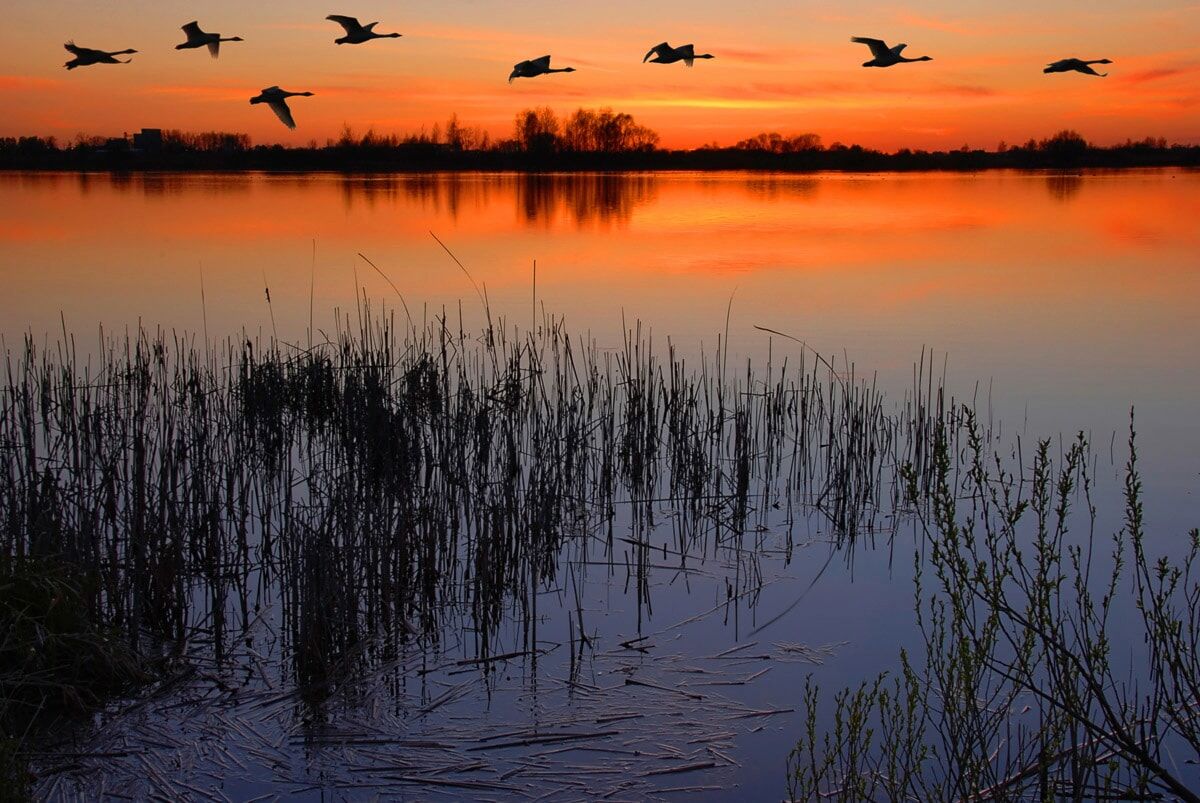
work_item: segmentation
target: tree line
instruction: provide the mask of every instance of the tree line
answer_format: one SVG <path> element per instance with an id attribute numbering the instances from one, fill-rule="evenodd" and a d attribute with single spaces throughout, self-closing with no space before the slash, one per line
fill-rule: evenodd
<path id="1" fill-rule="evenodd" d="M 164 130 L 149 138 L 78 136 L 67 142 L 36 136 L 0 138 L 0 169 L 223 169 L 385 171 L 427 170 L 724 169 L 765 169 L 786 171 L 971 170 L 998 168 L 1061 168 L 1200 165 L 1200 147 L 1151 138 L 1104 147 L 1091 144 L 1075 130 L 1063 130 L 1047 138 L 1014 145 L 1001 142 L 992 151 L 964 146 L 956 150 L 933 151 L 905 148 L 891 153 L 838 142 L 826 146 L 818 133 L 762 132 L 725 147 L 716 143 L 689 150 L 661 149 L 659 134 L 630 115 L 610 108 L 579 109 L 562 117 L 546 106 L 519 111 L 508 136 L 495 137 L 481 127 L 464 124 L 455 114 L 445 123 L 407 134 L 382 134 L 371 129 L 359 135 L 347 125 L 339 137 L 292 147 L 252 143 L 246 134 L 215 131 L 199 132 Z"/>

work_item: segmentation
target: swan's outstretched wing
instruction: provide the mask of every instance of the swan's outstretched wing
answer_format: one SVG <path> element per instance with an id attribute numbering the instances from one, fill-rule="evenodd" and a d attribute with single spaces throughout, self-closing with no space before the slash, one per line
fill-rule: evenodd
<path id="1" fill-rule="evenodd" d="M 289 108 L 284 98 L 276 98 L 268 101 L 268 105 L 280 120 L 290 129 L 296 129 L 296 124 Z"/>
<path id="2" fill-rule="evenodd" d="M 676 48 L 676 52 L 683 58 L 694 58 L 694 44 L 687 44 Z"/>
<path id="3" fill-rule="evenodd" d="M 193 21 L 181 26 L 181 28 L 189 40 L 194 40 L 203 37 L 204 33 L 200 28 L 197 21 Z"/>
<path id="4" fill-rule="evenodd" d="M 363 30 L 359 21 L 353 17 L 342 15 L 331 14 L 325 18 L 340 25 L 345 31 L 347 35 L 352 35 Z"/>
<path id="5" fill-rule="evenodd" d="M 536 59 L 529 60 L 528 64 L 535 68 L 544 70 L 550 67 L 551 55 L 546 55 Z"/>
<path id="6" fill-rule="evenodd" d="M 668 55 L 672 52 L 672 49 L 668 42 L 663 42 L 649 49 L 643 60 L 644 64 L 650 57 L 657 54 L 661 57 Z"/>
<path id="7" fill-rule="evenodd" d="M 868 46 L 872 53 L 877 58 L 884 58 L 893 54 L 884 41 L 872 38 L 853 36 L 850 40 L 855 43 L 859 43 Z"/>
<path id="8" fill-rule="evenodd" d="M 897 45 L 890 48 L 890 52 L 895 55 L 899 56 L 902 52 L 908 45 L 902 43 Z"/>
<path id="9" fill-rule="evenodd" d="M 210 54 L 212 58 L 216 58 L 219 56 L 220 40 L 214 40 L 207 43 L 207 47 Z"/>
<path id="10" fill-rule="evenodd" d="M 78 57 L 96 57 L 106 55 L 103 51 L 99 51 L 94 49 L 77 46 L 72 40 L 64 44 L 64 48 L 69 52 Z"/>

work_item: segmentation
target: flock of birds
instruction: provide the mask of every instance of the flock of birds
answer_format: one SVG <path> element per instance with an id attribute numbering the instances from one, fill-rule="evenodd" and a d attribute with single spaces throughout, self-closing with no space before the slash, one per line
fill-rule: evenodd
<path id="1" fill-rule="evenodd" d="M 889 46 L 881 39 L 854 36 L 850 41 L 868 46 L 873 59 L 862 63 L 863 67 L 890 67 L 898 64 L 933 60 L 928 55 L 912 58 L 901 55 L 907 44 Z M 340 25 L 346 33 L 334 40 L 336 44 L 362 44 L 375 39 L 400 38 L 400 33 L 382 33 L 375 31 L 378 21 L 362 25 L 356 17 L 332 14 L 325 18 Z M 105 51 L 77 46 L 72 40 L 63 46 L 74 57 L 64 65 L 68 70 L 98 64 L 128 64 L 130 59 L 120 60 L 118 56 L 138 53 L 132 49 Z M 692 43 L 675 47 L 664 41 L 650 49 L 643 59 L 643 63 L 673 64 L 681 61 L 691 68 L 696 59 L 713 59 L 713 54 L 696 54 Z M 207 48 L 214 59 L 219 56 L 221 42 L 243 42 L 240 36 L 225 37 L 202 30 L 196 20 L 181 26 L 188 40 L 175 46 L 177 50 Z M 296 125 L 287 102 L 288 97 L 313 96 L 312 92 L 291 92 L 272 85 L 250 99 L 250 104 L 267 104 L 287 127 L 295 129 Z M 573 67 L 551 68 L 551 55 L 522 61 L 515 65 L 508 79 L 509 83 L 518 78 L 531 78 L 546 74 L 576 71 Z M 1044 68 L 1043 73 L 1077 72 L 1102 77 L 1108 74 L 1096 72 L 1091 65 L 1113 63 L 1108 59 L 1085 60 L 1068 57 L 1051 63 Z"/>

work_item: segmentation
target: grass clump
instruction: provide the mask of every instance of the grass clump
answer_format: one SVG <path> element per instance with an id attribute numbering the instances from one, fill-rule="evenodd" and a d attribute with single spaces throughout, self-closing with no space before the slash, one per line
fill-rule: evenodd
<path id="1" fill-rule="evenodd" d="M 56 559 L 0 556 L 0 789 L 0 800 L 21 799 L 28 793 L 29 775 L 24 757 L 34 740 L 56 721 L 90 711 L 112 697 L 127 691 L 148 678 L 143 662 L 118 633 L 97 623 L 90 614 L 88 602 L 90 583 L 86 573 Z"/>

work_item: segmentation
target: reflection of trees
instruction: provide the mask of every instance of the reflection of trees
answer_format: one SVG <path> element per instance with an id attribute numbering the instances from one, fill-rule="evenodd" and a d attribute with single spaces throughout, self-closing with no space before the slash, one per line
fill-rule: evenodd
<path id="1" fill-rule="evenodd" d="M 516 206 L 518 218 L 528 224 L 552 225 L 560 216 L 579 227 L 596 224 L 627 225 L 635 208 L 652 200 L 657 192 L 657 177 L 645 174 L 521 174 L 493 175 L 458 174 L 423 174 L 380 177 L 343 177 L 339 183 L 347 210 L 359 202 L 371 207 L 382 201 L 390 204 L 401 198 L 418 201 L 422 208 L 457 219 L 464 209 L 482 210 L 497 201 L 504 202 L 511 196 Z"/>
<path id="2" fill-rule="evenodd" d="M 184 172 L 171 173 L 161 172 L 114 172 L 100 175 L 81 172 L 75 176 L 80 195 L 86 195 L 97 186 L 123 193 L 138 193 L 150 197 L 202 193 L 218 197 L 249 190 L 254 179 L 248 174 L 198 175 Z"/>
<path id="3" fill-rule="evenodd" d="M 819 186 L 818 180 L 811 178 L 798 178 L 786 176 L 770 176 L 763 178 L 750 177 L 746 179 L 745 186 L 749 192 L 768 200 L 785 199 L 789 197 L 811 197 L 815 195 Z"/>
<path id="4" fill-rule="evenodd" d="M 1062 202 L 1068 202 L 1074 199 L 1079 193 L 1082 187 L 1083 181 L 1082 175 L 1076 174 L 1055 174 L 1046 176 L 1046 186 L 1051 196 L 1056 200 Z"/>
<path id="5" fill-rule="evenodd" d="M 627 225 L 635 208 L 653 200 L 657 192 L 657 177 L 645 174 L 526 174 L 515 177 L 517 210 L 527 224 L 551 225 L 560 214 L 565 214 L 578 228 L 598 223 L 607 225 L 614 222 L 622 226 Z"/>
<path id="6" fill-rule="evenodd" d="M 423 208 L 438 214 L 446 213 L 456 221 L 464 208 L 482 209 L 490 203 L 498 185 L 506 180 L 493 177 L 482 177 L 470 174 L 412 174 L 380 177 L 370 176 L 346 176 L 339 181 L 345 207 L 349 210 L 361 202 L 371 209 L 381 201 L 391 204 L 401 198 L 418 201 Z"/>

